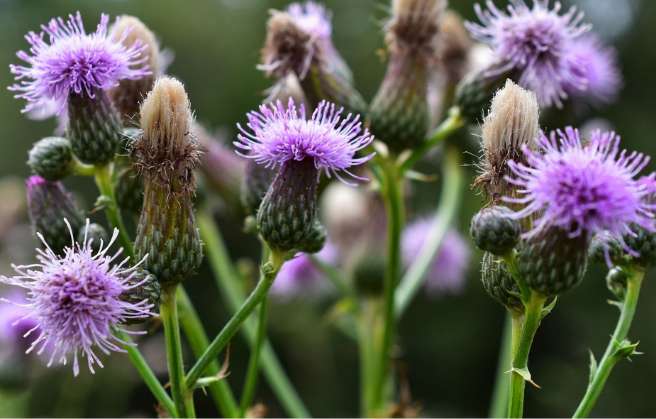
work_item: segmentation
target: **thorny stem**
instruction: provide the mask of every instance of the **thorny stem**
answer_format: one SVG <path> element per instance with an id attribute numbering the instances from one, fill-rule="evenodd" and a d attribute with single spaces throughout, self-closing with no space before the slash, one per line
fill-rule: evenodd
<path id="1" fill-rule="evenodd" d="M 183 287 L 179 285 L 177 300 L 179 312 L 179 316 L 182 329 L 194 355 L 199 358 L 209 345 L 209 340 L 198 315 Z M 219 377 L 218 381 L 212 382 L 209 386 L 209 391 L 223 417 L 237 417 L 239 414 L 239 409 L 231 389 L 225 377 Z M 216 376 L 220 374 L 221 370 L 218 362 L 214 361 L 208 367 L 208 374 Z"/>
<path id="2" fill-rule="evenodd" d="M 259 370 L 259 362 L 261 355 L 261 349 L 266 336 L 267 312 L 268 306 L 266 296 L 260 304 L 256 338 L 254 347 L 252 348 L 248 365 L 246 377 L 242 393 L 242 397 L 240 405 L 240 409 L 241 417 L 246 417 L 247 410 L 251 406 L 255 392 Z"/>
<path id="3" fill-rule="evenodd" d="M 512 358 L 512 364 L 509 395 L 508 414 L 508 418 L 519 418 L 523 417 L 523 413 L 525 382 L 531 377 L 528 370 L 528 360 L 530 351 L 535 334 L 539 326 L 542 316 L 542 311 L 546 298 L 533 291 L 530 297 L 525 304 L 525 312 L 523 318 L 521 333 L 517 345 L 513 345 Z"/>
<path id="4" fill-rule="evenodd" d="M 211 215 L 206 211 L 199 211 L 197 221 L 210 265 L 214 273 L 215 282 L 223 294 L 226 302 L 232 312 L 236 312 L 247 297 L 242 286 L 243 282 L 236 270 L 227 252 L 221 233 Z M 310 417 L 309 413 L 282 367 L 269 341 L 265 340 L 261 353 L 260 366 L 272 389 L 289 415 L 293 417 Z M 241 330 L 252 350 L 256 340 L 256 324 L 248 319 Z"/>
<path id="5" fill-rule="evenodd" d="M 193 393 L 186 391 L 184 365 L 180 335 L 179 320 L 176 301 L 177 285 L 167 286 L 162 289 L 160 307 L 160 316 L 164 330 L 165 338 L 166 354 L 172 395 L 179 417 L 195 417 L 193 402 Z"/>
<path id="6" fill-rule="evenodd" d="M 643 269 L 632 269 L 628 278 L 624 301 L 621 305 L 621 313 L 615 329 L 604 354 L 596 369 L 593 374 L 585 394 L 580 403 L 573 416 L 575 418 L 579 418 L 588 417 L 591 411 L 596 403 L 614 366 L 622 359 L 627 357 L 632 351 L 632 345 L 626 341 L 629 330 L 636 311 L 641 286 L 645 273 Z M 629 353 L 624 353 L 622 349 L 629 346 Z"/>
<path id="7" fill-rule="evenodd" d="M 451 148 L 446 150 L 443 174 L 444 184 L 440 200 L 431 229 L 428 233 L 426 241 L 414 263 L 410 267 L 399 284 L 396 294 L 396 317 L 399 319 L 423 284 L 426 274 L 442 244 L 445 236 L 455 217 L 460 200 L 460 194 L 463 181 L 463 173 L 458 150 Z"/>
<path id="8" fill-rule="evenodd" d="M 264 299 L 284 261 L 284 255 L 274 251 L 272 251 L 268 262 L 261 266 L 260 275 L 260 279 L 255 288 L 241 306 L 229 320 L 224 327 L 211 343 L 192 368 L 188 373 L 186 379 L 187 388 L 192 389 L 197 381 L 205 372 L 208 366 L 218 355 L 225 347 L 229 341 L 239 329 L 253 311 Z"/>

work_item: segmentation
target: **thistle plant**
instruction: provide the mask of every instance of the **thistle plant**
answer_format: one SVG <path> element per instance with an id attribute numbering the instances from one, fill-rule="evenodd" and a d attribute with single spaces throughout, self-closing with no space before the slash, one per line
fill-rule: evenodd
<path id="1" fill-rule="evenodd" d="M 608 269 L 605 282 L 622 314 L 602 359 L 592 357 L 589 383 L 573 416 L 589 416 L 616 363 L 637 353 L 637 344 L 627 339 L 645 273 L 656 261 L 656 174 L 646 172 L 650 157 L 624 149 L 616 132 L 600 130 L 584 134 L 572 126 L 547 132 L 540 118 L 571 104 L 587 103 L 586 112 L 617 100 L 623 83 L 615 50 L 603 43 L 576 8 L 563 9 L 559 2 L 511 0 L 505 7 L 489 1 L 474 7 L 478 22 L 466 22 L 442 0 L 392 0 L 382 25 L 385 73 L 369 104 L 357 89 L 356 76 L 333 40 L 332 12 L 317 2 L 294 3 L 270 12 L 257 69 L 272 80 L 260 103 L 253 103 L 233 135 L 197 122 L 185 83 L 165 74 L 170 58 L 153 30 L 135 16 L 121 16 L 113 22 L 103 13 L 94 33 L 85 30 L 80 13 L 53 19 L 26 37 L 30 49 L 16 54 L 23 63 L 9 66 L 16 80 L 10 87 L 29 115 L 57 116 L 64 129 L 33 143 L 28 155 L 27 209 L 37 245 L 35 264 L 13 265 L 14 275 L 0 276 L 0 282 L 23 290 L 0 297 L 0 342 L 10 342 L 12 365 L 25 351 L 44 356 L 47 366 L 72 364 L 74 376 L 99 370 L 107 357 L 126 353 L 157 404 L 157 415 L 192 418 L 210 407 L 198 401 L 208 393 L 222 417 L 262 417 L 258 380 L 265 379 L 287 416 L 311 416 L 268 339 L 268 306 L 292 300 L 332 305 L 325 319 L 358 348 L 361 417 L 416 416 L 420 403 L 410 399 L 402 361 L 405 336 L 401 320 L 419 292 L 424 289 L 435 306 L 470 291 L 465 277 L 474 254 L 457 228 L 469 151 L 460 131 L 480 131 L 480 155 L 472 185 L 483 202 L 468 226 L 472 242 L 480 251 L 482 288 L 505 310 L 508 324 L 500 353 L 491 417 L 523 417 L 526 386 L 540 380 L 529 372 L 531 347 L 540 325 L 565 294 L 582 282 L 592 262 Z M 184 288 L 188 283 L 208 294 L 207 271 L 220 291 L 221 318 L 219 331 L 204 330 L 205 318 Z M 158 377 L 138 348 L 142 335 L 159 333 L 162 328 L 168 378 Z M 72 176 L 93 177 L 99 194 L 91 207 L 75 199 L 68 182 Z M 246 369 L 229 361 L 229 347 L 240 332 L 248 347 Z M 247 234 L 260 242 L 260 261 L 232 260 L 248 243 Z M 439 199 L 432 214 L 416 206 L 417 196 L 438 178 L 442 184 L 423 200 Z M 243 240 L 225 242 L 220 227 L 226 224 L 243 226 Z M 485 44 L 492 58 L 481 68 L 473 56 Z M 17 360 L 12 373 L 20 382 L 31 380 Z M 243 374 L 243 388 L 235 392 L 233 377 Z M 134 232 L 122 220 L 127 213 L 137 226 Z M 107 220 L 95 219 L 102 208 Z"/>

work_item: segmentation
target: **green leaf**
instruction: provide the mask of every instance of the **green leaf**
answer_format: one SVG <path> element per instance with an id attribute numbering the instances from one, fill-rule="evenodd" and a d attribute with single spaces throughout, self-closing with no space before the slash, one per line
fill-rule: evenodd
<path id="1" fill-rule="evenodd" d="M 541 314 L 541 318 L 543 318 L 550 314 L 553 309 L 555 306 L 558 300 L 558 298 L 556 295 L 551 301 L 550 303 L 543 308 Z"/>
<path id="2" fill-rule="evenodd" d="M 635 355 L 641 355 L 642 353 L 637 351 L 637 349 L 639 342 L 633 343 L 626 339 L 620 343 L 620 344 L 617 350 L 615 351 L 614 356 L 621 358 L 626 358 L 630 360 L 630 356 Z"/>
<path id="3" fill-rule="evenodd" d="M 529 368 L 521 368 L 521 369 L 512 367 L 509 373 L 515 373 L 519 375 L 527 382 L 539 389 L 541 388 L 539 385 L 532 380 L 531 375 L 528 369 Z"/>
<path id="4" fill-rule="evenodd" d="M 593 380 L 597 370 L 598 366 L 598 364 L 592 351 L 590 349 L 589 351 L 590 359 L 589 370 L 590 368 L 589 379 L 590 384 Z"/>

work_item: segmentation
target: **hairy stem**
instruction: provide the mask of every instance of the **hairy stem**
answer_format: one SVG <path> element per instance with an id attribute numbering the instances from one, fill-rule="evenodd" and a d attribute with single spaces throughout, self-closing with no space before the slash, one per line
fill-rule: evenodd
<path id="1" fill-rule="evenodd" d="M 617 362 L 626 357 L 628 355 L 621 352 L 622 346 L 626 343 L 626 339 L 635 314 L 641 287 L 645 272 L 642 270 L 633 269 L 627 281 L 626 291 L 624 300 L 621 306 L 621 313 L 615 329 L 604 354 L 595 371 L 589 384 L 585 394 L 580 403 L 573 416 L 575 418 L 579 418 L 588 417 L 590 413 L 597 401 L 613 368 Z"/>

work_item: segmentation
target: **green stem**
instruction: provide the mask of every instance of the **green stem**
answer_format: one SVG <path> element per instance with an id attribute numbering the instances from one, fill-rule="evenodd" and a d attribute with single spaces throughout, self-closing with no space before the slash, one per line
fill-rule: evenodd
<path id="1" fill-rule="evenodd" d="M 396 294 L 396 317 L 400 318 L 407 307 L 423 284 L 426 274 L 440 248 L 444 238 L 454 219 L 460 202 L 460 194 L 463 182 L 463 174 L 459 150 L 450 147 L 446 152 L 443 173 L 444 183 L 440 200 L 431 229 L 428 233 L 426 241 L 414 263 L 410 267 L 399 284 Z"/>
<path id="2" fill-rule="evenodd" d="M 395 293 L 399 280 L 401 269 L 400 239 L 404 221 L 405 212 L 402 191 L 402 179 L 396 165 L 390 161 L 386 161 L 383 166 L 385 171 L 385 182 L 384 195 L 387 220 L 387 264 L 384 278 L 383 331 L 379 354 L 376 367 L 376 375 L 373 385 L 373 404 L 378 409 L 383 409 L 385 402 L 385 391 L 389 375 L 391 355 L 391 350 L 395 332 Z"/>
<path id="3" fill-rule="evenodd" d="M 95 180 L 101 196 L 103 206 L 104 205 L 107 218 L 110 224 L 119 230 L 119 238 L 124 249 L 127 255 L 134 257 L 133 243 L 123 222 L 120 211 L 117 204 L 112 176 L 113 174 L 113 163 L 102 166 L 96 166 L 95 171 Z"/>
<path id="4" fill-rule="evenodd" d="M 238 274 L 228 254 L 220 232 L 211 215 L 205 211 L 199 211 L 197 218 L 198 225 L 210 265 L 215 274 L 214 278 L 225 299 L 230 311 L 235 312 L 239 309 L 246 297 L 241 278 Z M 309 413 L 290 381 L 282 367 L 270 343 L 266 339 L 261 352 L 260 366 L 272 389 L 289 415 L 293 417 L 310 417 Z M 251 349 L 254 347 L 256 339 L 256 323 L 247 320 L 242 331 Z"/>
<path id="5" fill-rule="evenodd" d="M 361 302 L 358 312 L 358 341 L 360 361 L 360 399 L 361 417 L 369 417 L 374 416 L 375 410 L 373 403 L 372 385 L 375 379 L 375 370 L 376 352 L 374 348 L 376 326 L 376 319 L 378 318 L 379 302 L 371 299 L 367 299 Z"/>
<path id="6" fill-rule="evenodd" d="M 254 396 L 257 382 L 259 367 L 259 362 L 261 355 L 261 349 L 266 336 L 267 310 L 268 309 L 267 298 L 265 298 L 260 304 L 257 331 L 255 346 L 252 348 L 248 365 L 245 383 L 244 384 L 240 406 L 241 417 L 246 417 L 247 410 L 251 406 Z"/>
<path id="7" fill-rule="evenodd" d="M 616 327 L 604 354 L 595 371 L 584 396 L 574 414 L 573 417 L 578 418 L 588 417 L 600 395 L 611 372 L 616 363 L 627 355 L 621 352 L 622 346 L 625 342 L 633 319 L 635 314 L 641 286 L 645 272 L 642 270 L 633 270 L 628 278 L 626 292 L 623 304 L 621 306 L 621 313 Z"/>
<path id="8" fill-rule="evenodd" d="M 187 375 L 186 382 L 188 388 L 192 388 L 200 377 L 204 374 L 208 366 L 219 354 L 257 306 L 266 298 L 268 291 L 274 280 L 284 261 L 283 256 L 272 250 L 269 261 L 261 267 L 260 279 L 255 288 L 241 306 L 229 320 L 220 332 L 210 344 L 207 349 L 197 361 Z"/>
<path id="9" fill-rule="evenodd" d="M 146 385 L 163 408 L 172 416 L 176 416 L 177 412 L 174 403 L 169 396 L 153 372 L 148 365 L 144 357 L 132 342 L 132 339 L 125 332 L 116 330 L 115 334 L 121 341 L 125 342 L 124 348 L 127 352 L 129 358 Z"/>
<path id="10" fill-rule="evenodd" d="M 182 329 L 186 336 L 188 342 L 195 357 L 200 357 L 207 348 L 209 344 L 209 340 L 198 315 L 183 287 L 181 285 L 178 290 L 177 303 L 178 301 L 179 316 Z M 239 416 L 239 408 L 226 378 L 222 378 L 218 381 L 214 382 L 209 385 L 209 391 L 214 401 L 222 416 L 232 418 Z M 215 375 L 219 374 L 221 370 L 219 363 L 215 361 L 208 366 L 208 374 Z"/>
<path id="11" fill-rule="evenodd" d="M 508 393 L 510 382 L 510 377 L 508 372 L 511 368 L 512 360 L 512 355 L 518 343 L 521 334 L 522 316 L 512 312 L 508 311 L 506 315 L 499 356 L 493 392 L 492 401 L 489 413 L 489 418 L 505 418 L 508 410 Z"/>
<path id="12" fill-rule="evenodd" d="M 113 163 L 103 166 L 97 166 L 94 170 L 95 180 L 102 199 L 104 200 L 106 214 L 108 221 L 112 227 L 119 229 L 119 238 L 127 256 L 134 258 L 134 251 L 132 242 L 122 221 L 122 218 L 116 201 L 112 179 Z M 125 348 L 131 361 L 145 383 L 155 397 L 171 416 L 177 413 L 173 402 L 147 363 L 144 357 L 136 346 L 129 344 L 125 346 Z M 122 332 L 116 332 L 116 336 L 127 343 L 132 342 L 129 336 Z"/>
<path id="13" fill-rule="evenodd" d="M 400 167 L 400 173 L 404 173 L 413 167 L 415 163 L 425 156 L 428 152 L 459 129 L 464 126 L 464 119 L 461 117 L 459 108 L 454 107 L 449 110 L 448 116 L 431 134 L 427 140 L 423 142 L 420 146 L 414 149 L 411 153 L 402 163 Z"/>
<path id="14" fill-rule="evenodd" d="M 511 372 L 509 396 L 508 413 L 508 418 L 519 418 L 523 417 L 523 412 L 525 383 L 530 377 L 528 369 L 528 360 L 533 340 L 540 323 L 542 316 L 542 311 L 546 298 L 533 291 L 529 300 L 525 304 L 525 310 L 520 337 L 516 345 L 513 345 L 512 367 Z"/>
<path id="15" fill-rule="evenodd" d="M 185 378 L 182 349 L 180 336 L 179 321 L 176 299 L 177 291 L 177 285 L 164 287 L 162 290 L 160 306 L 160 316 L 164 330 L 165 337 L 166 355 L 167 359 L 172 396 L 180 417 L 194 417 L 193 406 L 193 397 L 189 391 L 189 397 L 186 390 L 184 376 Z"/>

